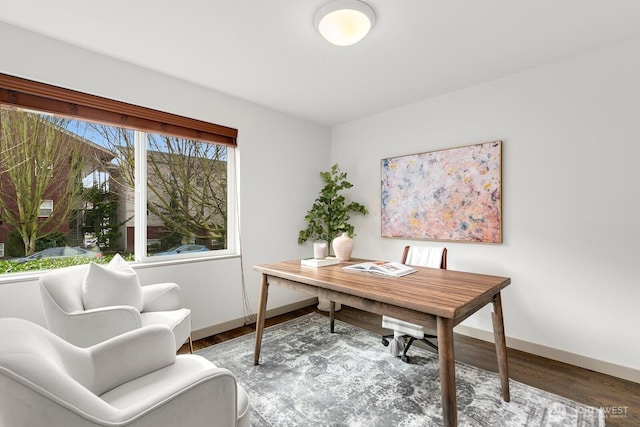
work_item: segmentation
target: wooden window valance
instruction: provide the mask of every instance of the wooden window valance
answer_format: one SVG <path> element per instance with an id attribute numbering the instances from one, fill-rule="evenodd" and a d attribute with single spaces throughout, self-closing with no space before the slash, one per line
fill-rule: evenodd
<path id="1" fill-rule="evenodd" d="M 128 128 L 148 132 L 233 146 L 237 145 L 237 129 L 232 128 L 126 103 L 12 76 L 0 73 L 0 105 L 8 105 L 50 113 L 66 117 Z"/>

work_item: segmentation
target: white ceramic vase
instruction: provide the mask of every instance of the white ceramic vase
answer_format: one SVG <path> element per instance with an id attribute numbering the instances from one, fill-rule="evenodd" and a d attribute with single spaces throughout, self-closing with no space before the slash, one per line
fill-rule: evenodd
<path id="1" fill-rule="evenodd" d="M 349 236 L 347 232 L 343 232 L 340 236 L 337 237 L 332 241 L 332 245 L 336 258 L 341 261 L 346 261 L 350 260 L 353 247 L 353 240 Z"/>

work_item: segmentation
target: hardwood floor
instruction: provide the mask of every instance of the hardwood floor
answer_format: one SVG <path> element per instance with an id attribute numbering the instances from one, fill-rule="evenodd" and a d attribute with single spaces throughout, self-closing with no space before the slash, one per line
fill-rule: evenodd
<path id="1" fill-rule="evenodd" d="M 512 349 L 508 349 L 509 372 L 511 379 L 567 398 L 590 406 L 602 408 L 606 413 L 606 426 L 640 426 L 640 384 L 620 379 Z M 493 344 L 465 336 L 455 335 L 455 352 L 456 360 L 490 371 L 497 372 L 497 360 Z M 383 334 L 380 316 L 343 305 L 343 309 L 336 313 L 336 318 L 378 334 Z M 252 324 L 193 342 L 194 351 L 256 331 Z M 329 314 L 317 310 L 314 305 L 266 320 L 266 327 L 315 311 L 325 316 Z M 179 353 L 189 352 L 187 348 L 183 346 Z M 425 349 L 430 350 L 421 343 L 415 343 Z"/>

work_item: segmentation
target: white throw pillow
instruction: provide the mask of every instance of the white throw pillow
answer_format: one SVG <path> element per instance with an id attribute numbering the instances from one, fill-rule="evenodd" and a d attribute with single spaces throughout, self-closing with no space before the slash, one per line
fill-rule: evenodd
<path id="1" fill-rule="evenodd" d="M 117 254 L 107 266 L 105 266 L 91 262 L 83 282 L 82 289 L 83 304 L 86 309 L 91 309 L 110 306 L 121 305 L 126 305 L 131 306 L 141 311 L 143 307 L 142 291 L 140 282 L 134 270 Z"/>
<path id="2" fill-rule="evenodd" d="M 109 269 L 126 273 L 135 273 L 135 271 L 128 262 L 124 260 L 118 252 L 107 265 Z"/>

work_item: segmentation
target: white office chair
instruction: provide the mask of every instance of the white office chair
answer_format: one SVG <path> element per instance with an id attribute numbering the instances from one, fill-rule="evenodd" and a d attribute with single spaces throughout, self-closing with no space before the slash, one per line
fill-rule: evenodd
<path id="1" fill-rule="evenodd" d="M 197 355 L 176 355 L 173 333 L 165 326 L 150 326 L 131 331 L 87 348 L 72 345 L 40 326 L 23 319 L 3 318 L 0 322 L 0 426 L 120 427 L 235 426 L 250 427 L 249 396 L 237 383 L 232 373 Z"/>
<path id="2" fill-rule="evenodd" d="M 426 332 L 422 326 L 387 316 L 382 316 L 382 327 L 394 330 L 394 334 L 382 336 L 382 344 L 389 347 L 389 351 L 395 356 L 400 356 L 404 362 L 408 362 L 407 352 L 416 339 L 421 341 L 433 348 L 437 351 L 437 345 L 430 341 L 437 336 Z M 403 264 L 426 267 L 447 269 L 447 249 L 443 247 L 427 247 L 405 246 L 401 261 Z M 408 342 L 404 343 L 408 337 Z"/>
<path id="3" fill-rule="evenodd" d="M 181 307 L 181 289 L 176 283 L 163 283 L 141 286 L 136 274 L 132 267 L 117 254 L 107 266 L 93 263 L 53 270 L 40 277 L 40 289 L 47 328 L 68 342 L 81 347 L 87 347 L 128 331 L 145 326 L 160 324 L 169 327 L 174 334 L 176 351 L 187 341 L 192 354 L 191 327 L 191 313 L 189 309 Z"/>

